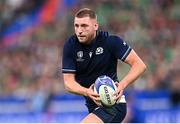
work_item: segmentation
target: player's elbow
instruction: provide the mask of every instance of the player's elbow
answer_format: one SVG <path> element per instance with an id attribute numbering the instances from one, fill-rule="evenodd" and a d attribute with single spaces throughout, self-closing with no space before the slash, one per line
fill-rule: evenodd
<path id="1" fill-rule="evenodd" d="M 146 70 L 147 67 L 146 66 L 144 62 L 140 59 L 136 60 L 138 61 L 134 61 L 134 63 L 132 65 L 133 67 L 139 70 L 139 74 L 143 74 Z"/>
<path id="2" fill-rule="evenodd" d="M 67 82 L 64 82 L 64 86 L 66 91 L 71 92 L 71 89 Z"/>
<path id="3" fill-rule="evenodd" d="M 133 64 L 133 68 L 134 67 L 139 70 L 139 73 L 140 75 L 144 73 L 145 72 L 147 67 L 146 67 L 145 63 L 141 60 L 139 58 L 139 61 L 137 61 Z"/>
<path id="4" fill-rule="evenodd" d="M 145 72 L 147 68 L 145 64 L 145 63 L 142 62 L 141 67 L 142 73 L 144 73 Z"/>

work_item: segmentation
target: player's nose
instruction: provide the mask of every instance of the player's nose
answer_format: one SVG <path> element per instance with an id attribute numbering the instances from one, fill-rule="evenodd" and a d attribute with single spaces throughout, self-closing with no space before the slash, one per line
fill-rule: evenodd
<path id="1" fill-rule="evenodd" d="M 81 35 L 82 33 L 82 31 L 79 31 L 78 34 Z"/>
<path id="2" fill-rule="evenodd" d="M 82 32 L 82 28 L 79 27 L 77 30 L 78 34 L 82 34 L 83 30 Z"/>

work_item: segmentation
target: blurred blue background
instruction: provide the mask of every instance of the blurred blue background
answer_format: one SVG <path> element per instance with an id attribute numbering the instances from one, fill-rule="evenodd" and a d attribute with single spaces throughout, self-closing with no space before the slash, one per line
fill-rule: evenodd
<path id="1" fill-rule="evenodd" d="M 128 103 L 128 114 L 123 122 L 150 122 L 155 123 L 159 122 L 163 123 L 167 122 L 172 123 L 180 122 L 180 34 L 180 0 L 89 0 L 0 0 L 0 123 L 26 122 L 56 122 L 60 123 L 69 122 L 80 122 L 83 117 L 87 115 L 87 110 L 82 97 L 67 93 L 64 89 L 61 70 L 61 66 L 62 48 L 65 41 L 73 32 L 73 17 L 76 11 L 83 7 L 88 7 L 93 9 L 97 12 L 100 25 L 100 29 L 116 34 L 124 38 L 128 43 L 136 51 L 146 64 L 148 68 L 144 75 L 133 84 L 127 88 L 125 92 Z M 119 62 L 118 69 L 120 80 L 128 72 L 129 67 L 121 62 Z"/>

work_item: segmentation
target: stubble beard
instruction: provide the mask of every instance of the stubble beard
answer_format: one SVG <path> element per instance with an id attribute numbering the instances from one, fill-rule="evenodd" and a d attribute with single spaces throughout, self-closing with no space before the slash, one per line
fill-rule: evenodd
<path id="1" fill-rule="evenodd" d="M 84 38 L 83 36 L 84 40 L 81 40 L 81 38 L 78 38 L 79 42 L 85 44 L 90 44 L 95 37 L 93 33 L 92 35 L 87 36 L 87 34 Z"/>

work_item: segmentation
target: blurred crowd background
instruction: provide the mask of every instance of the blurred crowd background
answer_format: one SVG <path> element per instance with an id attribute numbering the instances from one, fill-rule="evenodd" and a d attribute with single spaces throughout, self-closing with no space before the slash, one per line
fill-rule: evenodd
<path id="1" fill-rule="evenodd" d="M 74 15 L 81 7 L 88 7 L 96 11 L 98 16 L 98 20 L 101 30 L 108 31 L 112 34 L 116 34 L 122 37 L 139 55 L 146 64 L 147 66 L 147 70 L 144 75 L 133 84 L 126 89 L 127 93 L 130 92 L 129 96 L 139 91 L 143 91 L 154 92 L 163 90 L 169 92 L 169 101 L 174 106 L 179 106 L 180 94 L 180 33 L 180 1 L 178 0 L 0 0 L 0 101 L 13 97 L 25 99 L 29 101 L 28 109 L 32 111 L 33 109 L 40 110 L 43 104 L 44 106 L 47 111 L 51 100 L 54 96 L 58 96 L 66 94 L 63 83 L 61 69 L 61 61 L 63 44 L 70 35 L 74 33 L 73 22 Z M 118 69 L 120 80 L 128 72 L 129 67 L 121 62 L 119 62 Z M 126 122 L 132 122 L 132 118 L 127 118 Z M 133 103 L 130 98 L 130 103 Z"/>

